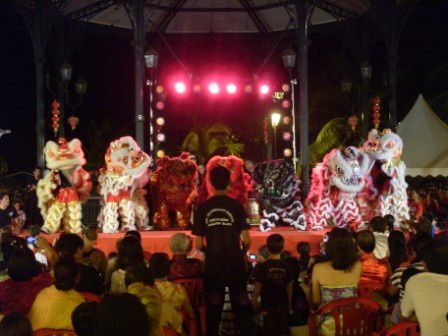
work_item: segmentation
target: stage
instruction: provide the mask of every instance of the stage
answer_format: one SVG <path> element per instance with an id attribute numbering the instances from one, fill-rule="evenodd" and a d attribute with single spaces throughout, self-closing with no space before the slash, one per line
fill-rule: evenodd
<path id="1" fill-rule="evenodd" d="M 318 231 L 298 231 L 290 227 L 284 227 L 276 228 L 272 231 L 268 232 L 261 232 L 257 227 L 250 230 L 251 242 L 251 246 L 250 250 L 254 252 L 262 245 L 266 244 L 266 238 L 273 233 L 280 233 L 285 239 L 285 249 L 296 255 L 296 244 L 301 241 L 306 241 L 310 243 L 313 255 L 319 253 L 319 245 L 326 230 Z M 183 232 L 190 236 L 191 231 L 151 231 L 147 232 L 141 232 L 142 240 L 142 245 L 144 250 L 152 253 L 157 252 L 165 252 L 171 255 L 169 247 L 169 242 L 172 235 L 177 232 Z M 118 240 L 124 236 L 124 233 L 110 234 L 99 233 L 96 247 L 102 250 L 107 254 L 116 251 L 116 244 Z M 44 235 L 52 245 L 59 235 L 59 234 Z"/>

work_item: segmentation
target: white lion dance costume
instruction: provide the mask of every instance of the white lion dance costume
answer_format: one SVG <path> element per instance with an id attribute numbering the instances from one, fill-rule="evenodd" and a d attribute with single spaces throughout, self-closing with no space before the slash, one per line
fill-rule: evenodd
<path id="1" fill-rule="evenodd" d="M 299 196 L 300 191 L 299 186 L 300 182 L 295 173 L 293 164 L 285 159 L 267 161 L 256 165 L 254 170 L 253 177 L 256 184 L 256 188 L 259 199 L 264 206 L 263 217 L 260 223 L 260 231 L 270 231 L 280 220 L 290 225 L 299 230 L 306 230 L 306 220 L 303 211 L 303 207 L 300 201 Z"/>
<path id="2" fill-rule="evenodd" d="M 369 168 L 369 160 L 366 154 L 353 147 L 349 147 L 344 150 L 334 149 L 324 156 L 323 162 L 319 163 L 313 168 L 311 188 L 307 198 L 308 210 L 308 223 L 313 230 L 320 230 L 328 225 L 330 219 L 336 227 L 346 227 L 349 225 L 359 226 L 362 222 L 362 217 L 356 199 L 358 193 L 363 190 L 365 184 L 364 180 Z"/>
<path id="3" fill-rule="evenodd" d="M 82 229 L 82 215 L 81 202 L 85 201 L 88 197 L 92 186 L 89 173 L 81 167 L 86 163 L 82 149 L 81 143 L 78 139 L 74 139 L 67 143 L 64 138 L 60 138 L 58 142 L 48 141 L 44 149 L 47 167 L 52 170 L 42 179 L 38 183 L 37 192 L 38 200 L 38 204 L 44 219 L 43 232 L 48 233 L 56 232 L 59 228 L 62 221 L 65 231 L 73 233 L 80 233 Z"/>
<path id="4" fill-rule="evenodd" d="M 146 230 L 151 229 L 148 225 L 148 209 L 145 199 L 145 186 L 149 180 L 149 173 L 147 169 L 150 163 L 150 158 L 147 154 L 143 152 L 131 136 L 126 136 L 111 142 L 109 147 L 105 155 L 105 167 L 101 169 L 99 179 L 98 177 L 100 195 L 102 196 L 101 208 L 99 218 L 100 225 L 104 233 L 117 233 L 120 227 L 119 216 L 121 219 L 121 230 L 136 230 L 136 224 L 139 229 Z"/>
<path id="5" fill-rule="evenodd" d="M 370 156 L 371 162 L 370 178 L 374 189 L 378 195 L 376 201 L 373 205 L 376 211 L 375 215 L 379 215 L 383 216 L 389 214 L 395 217 L 398 226 L 400 221 L 409 219 L 409 212 L 407 194 L 407 184 L 405 180 L 405 175 L 406 165 L 401 159 L 403 144 L 402 140 L 398 135 L 387 129 L 380 133 L 375 129 L 369 133 L 368 139 L 363 146 L 363 150 Z"/>

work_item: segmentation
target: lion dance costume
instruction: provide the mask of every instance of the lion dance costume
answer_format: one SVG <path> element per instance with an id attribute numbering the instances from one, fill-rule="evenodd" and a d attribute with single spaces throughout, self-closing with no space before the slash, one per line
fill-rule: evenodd
<path id="1" fill-rule="evenodd" d="M 366 154 L 354 147 L 349 147 L 344 150 L 334 149 L 325 156 L 322 162 L 317 164 L 313 169 L 312 176 L 311 189 L 307 197 L 308 211 L 308 220 L 310 227 L 315 231 L 327 226 L 329 221 L 332 220 L 333 224 L 339 227 L 346 227 L 349 225 L 358 227 L 363 221 L 357 201 L 357 196 L 363 189 L 365 185 L 365 177 L 368 173 L 369 167 L 369 159 Z"/>
<path id="2" fill-rule="evenodd" d="M 249 174 L 245 173 L 244 168 L 244 161 L 236 156 L 231 155 L 226 157 L 220 156 L 215 156 L 210 159 L 207 164 L 206 167 L 205 179 L 201 188 L 200 203 L 213 196 L 215 191 L 210 180 L 210 173 L 212 169 L 218 166 L 222 166 L 226 168 L 230 171 L 230 181 L 226 193 L 228 196 L 240 202 L 247 210 L 248 204 L 248 193 L 251 188 L 251 179 Z"/>
<path id="3" fill-rule="evenodd" d="M 299 197 L 300 191 L 299 187 L 300 181 L 295 174 L 293 164 L 285 159 L 267 161 L 256 165 L 253 174 L 253 180 L 255 181 L 257 194 L 260 201 L 264 208 L 260 226 L 260 231 L 268 231 L 272 229 L 277 222 L 281 221 L 290 225 L 299 230 L 306 230 L 306 220 Z"/>
<path id="4" fill-rule="evenodd" d="M 384 130 L 381 134 L 375 129 L 369 133 L 368 139 L 363 146 L 363 150 L 367 153 L 371 160 L 371 168 L 369 178 L 371 181 L 374 192 L 378 195 L 371 205 L 375 210 L 374 215 L 379 215 L 383 216 L 390 214 L 394 216 L 398 225 L 400 221 L 409 220 L 409 212 L 407 194 L 407 184 L 405 180 L 405 175 L 406 165 L 401 159 L 403 147 L 402 139 L 395 133 L 388 129 Z"/>
<path id="5" fill-rule="evenodd" d="M 198 178 L 198 169 L 196 163 L 189 158 L 189 153 L 184 152 L 179 157 L 171 157 L 165 156 L 157 160 L 157 169 L 151 180 L 152 191 L 156 200 L 154 217 L 153 221 L 157 228 L 165 230 L 169 228 L 171 221 L 175 221 L 178 228 L 185 229 L 190 225 L 191 207 L 196 200 L 198 195 L 196 182 Z"/>
<path id="6" fill-rule="evenodd" d="M 86 163 L 81 143 L 78 139 L 74 139 L 68 142 L 63 138 L 59 138 L 58 143 L 51 141 L 46 142 L 44 149 L 47 167 L 52 170 L 42 179 L 38 183 L 37 189 L 38 203 L 42 215 L 44 219 L 43 232 L 48 233 L 56 232 L 60 227 L 62 222 L 65 231 L 73 233 L 80 233 L 82 229 L 82 213 L 81 202 L 85 201 L 88 197 L 92 186 L 89 173 L 81 167 Z"/>
<path id="7" fill-rule="evenodd" d="M 101 169 L 99 179 L 98 177 L 100 195 L 102 196 L 99 220 L 100 225 L 104 233 L 115 233 L 119 231 L 120 227 L 119 216 L 121 219 L 121 230 L 135 230 L 136 226 L 142 230 L 148 230 L 152 228 L 149 226 L 148 209 L 145 199 L 145 186 L 149 180 L 149 175 L 148 168 L 150 164 L 150 158 L 147 154 L 143 152 L 133 138 L 129 136 L 125 136 L 111 142 L 109 147 L 105 155 L 105 167 Z"/>

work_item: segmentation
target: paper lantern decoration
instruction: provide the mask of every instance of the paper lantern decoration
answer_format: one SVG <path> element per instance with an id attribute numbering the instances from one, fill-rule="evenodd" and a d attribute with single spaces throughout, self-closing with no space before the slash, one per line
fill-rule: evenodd
<path id="1" fill-rule="evenodd" d="M 348 120 L 348 122 L 350 126 L 353 131 L 355 130 L 358 124 L 359 120 L 357 116 L 356 115 L 352 115 Z"/>
<path id="2" fill-rule="evenodd" d="M 380 119 L 381 113 L 380 115 L 381 107 L 381 99 L 378 97 L 374 97 L 372 100 L 372 123 L 375 128 L 378 128 L 380 124 Z"/>
<path id="3" fill-rule="evenodd" d="M 52 128 L 56 137 L 57 134 L 60 126 L 59 122 L 60 118 L 60 103 L 56 100 L 54 100 L 51 105 L 52 107 Z"/>
<path id="4" fill-rule="evenodd" d="M 70 116 L 72 117 L 68 118 L 68 123 L 70 126 L 72 130 L 72 131 L 76 129 L 76 128 L 79 123 L 79 118 L 75 116 Z"/>
<path id="5" fill-rule="evenodd" d="M 265 144 L 268 144 L 269 142 L 269 126 L 270 128 L 269 122 L 267 117 L 266 119 L 265 117 L 263 126 L 264 134 L 264 140 Z"/>

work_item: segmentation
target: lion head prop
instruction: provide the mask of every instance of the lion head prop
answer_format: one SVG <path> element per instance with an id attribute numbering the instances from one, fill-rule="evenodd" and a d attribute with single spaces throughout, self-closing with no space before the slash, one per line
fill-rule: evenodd
<path id="1" fill-rule="evenodd" d="M 197 197 L 197 187 L 196 182 L 198 178 L 198 169 L 196 163 L 189 158 L 189 153 L 184 152 L 178 157 L 171 157 L 165 156 L 157 160 L 157 168 L 153 180 L 157 203 L 155 207 L 154 223 L 160 228 L 164 229 L 168 228 L 170 221 L 169 213 L 175 213 L 178 227 L 185 229 L 188 226 L 190 218 L 190 207 Z"/>
<path id="2" fill-rule="evenodd" d="M 46 163 L 48 168 L 54 170 L 65 170 L 75 168 L 73 167 L 83 166 L 86 162 L 82 148 L 81 140 L 77 139 L 74 139 L 69 142 L 67 142 L 65 138 L 59 138 L 58 142 L 50 141 L 47 142 L 44 148 L 44 154 L 46 159 Z"/>

